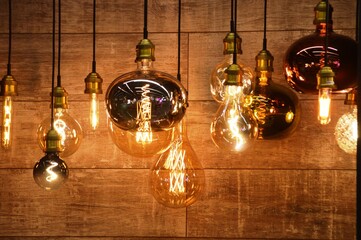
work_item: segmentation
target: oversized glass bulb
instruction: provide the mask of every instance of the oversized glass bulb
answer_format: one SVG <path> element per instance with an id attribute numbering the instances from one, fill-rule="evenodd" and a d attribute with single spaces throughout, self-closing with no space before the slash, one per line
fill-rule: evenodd
<path id="1" fill-rule="evenodd" d="M 319 93 L 318 102 L 319 107 L 318 108 L 318 120 L 321 125 L 324 125 L 328 124 L 331 120 L 331 99 L 332 89 L 336 87 L 333 80 L 335 74 L 329 66 L 325 66 L 320 69 L 320 70 L 317 75 Z"/>
<path id="2" fill-rule="evenodd" d="M 85 83 L 85 88 L 84 92 L 85 94 L 89 94 L 89 119 L 90 125 L 93 130 L 97 129 L 99 125 L 99 94 L 102 94 L 102 86 L 103 80 L 97 72 L 95 72 L 95 62 L 93 62 L 93 71 L 87 75 L 87 76 L 84 81 Z"/>
<path id="3" fill-rule="evenodd" d="M 284 64 L 284 71 L 288 84 L 297 91 L 303 93 L 310 93 L 317 94 L 317 74 L 321 67 L 325 65 L 330 66 L 334 70 L 336 75 L 334 79 L 337 89 L 335 92 L 346 92 L 357 85 L 357 45 L 356 41 L 349 37 L 333 32 L 332 19 L 332 5 L 329 6 L 330 10 L 328 28 L 328 36 L 329 42 L 327 50 L 328 54 L 328 60 L 325 64 L 325 45 L 324 47 L 326 32 L 326 12 L 327 8 L 326 1 L 322 0 L 316 5 L 314 23 L 316 26 L 316 30 L 314 33 L 301 38 L 292 44 L 288 49 L 285 55 Z"/>
<path id="4" fill-rule="evenodd" d="M 211 124 L 211 137 L 216 146 L 220 149 L 224 150 L 237 152 L 242 151 L 248 147 L 254 140 L 257 136 L 258 130 L 257 122 L 249 106 L 252 102 L 250 98 L 244 96 L 242 86 L 236 84 L 240 84 L 241 69 L 237 64 L 231 64 L 227 70 L 226 69 L 227 77 L 225 88 L 225 98 L 224 100 L 218 109 L 215 118 Z M 235 77 L 238 80 L 232 81 L 231 79 Z"/>
<path id="5" fill-rule="evenodd" d="M 230 31 L 226 36 L 223 41 L 224 45 L 224 49 L 223 54 L 224 54 L 224 58 L 220 63 L 216 65 L 211 74 L 210 87 L 213 99 L 220 103 L 224 101 L 225 93 L 224 84 L 226 80 L 226 74 L 225 72 L 229 65 L 233 63 L 234 41 L 234 33 Z M 242 40 L 237 33 L 236 37 L 237 37 L 236 41 L 237 49 L 236 48 L 237 54 L 237 63 L 241 68 L 243 73 L 242 76 L 243 94 L 247 95 L 251 93 L 254 87 L 254 80 L 253 82 L 254 74 L 252 69 L 244 65 L 241 61 L 241 52 L 242 54 L 241 44 Z"/>
<path id="6" fill-rule="evenodd" d="M 98 128 L 99 124 L 99 101 L 98 94 L 94 93 L 93 93 L 91 94 L 90 95 L 90 101 L 89 116 L 91 128 L 94 130 Z"/>
<path id="7" fill-rule="evenodd" d="M 124 130 L 118 127 L 108 118 L 108 127 L 109 133 L 113 141 L 119 149 L 128 154 L 135 157 L 151 157 L 155 155 L 160 154 L 167 150 L 172 142 L 174 134 L 174 129 L 163 130 L 153 131 L 149 129 L 148 131 L 143 128 L 142 131 L 140 129 L 130 130 Z"/>
<path id="8" fill-rule="evenodd" d="M 137 46 L 137 70 L 122 75 L 115 79 L 110 85 L 107 90 L 106 97 L 106 107 L 108 116 L 116 126 L 124 130 L 138 131 L 142 133 L 144 127 L 157 131 L 172 128 L 175 124 L 181 120 L 185 113 L 187 105 L 187 94 L 185 89 L 178 80 L 169 74 L 162 72 L 153 69 L 154 53 L 154 45 L 147 39 L 143 39 Z M 144 134 L 140 134 L 147 138 L 151 136 Z"/>
<path id="9" fill-rule="evenodd" d="M 45 156 L 38 161 L 35 165 L 33 169 L 33 177 L 35 181 L 38 185 L 46 190 L 54 190 L 59 188 L 67 180 L 69 173 L 68 167 L 64 161 L 59 157 L 58 153 L 60 150 L 60 137 L 54 129 L 50 129 L 46 136 L 46 143 Z"/>
<path id="10" fill-rule="evenodd" d="M 163 153 L 150 169 L 150 184 L 151 192 L 155 199 L 161 204 L 168 207 L 177 208 L 189 206 L 198 200 L 204 188 L 205 182 L 204 170 L 189 142 L 186 131 L 186 125 L 184 119 L 176 126 L 175 138 L 170 147 L 167 151 Z"/>
<path id="11" fill-rule="evenodd" d="M 293 133 L 299 123 L 301 112 L 300 105 L 297 97 L 293 90 L 275 83 L 272 81 L 273 63 L 274 58 L 268 50 L 262 50 L 256 57 L 256 85 L 251 98 L 253 99 L 251 107 L 258 124 L 258 139 L 272 139 L 285 137 Z"/>

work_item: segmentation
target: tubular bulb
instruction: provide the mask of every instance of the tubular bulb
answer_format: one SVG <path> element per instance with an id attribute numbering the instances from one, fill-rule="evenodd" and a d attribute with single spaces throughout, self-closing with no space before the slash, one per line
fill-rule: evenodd
<path id="1" fill-rule="evenodd" d="M 323 89 L 319 89 L 319 97 L 318 101 L 319 105 L 318 116 L 318 120 L 321 125 L 325 125 L 329 123 L 330 123 L 331 119 L 330 113 L 331 107 L 331 94 L 332 90 L 329 88 L 321 88 Z"/>
<path id="2" fill-rule="evenodd" d="M 90 109 L 89 116 L 91 128 L 94 130 L 98 128 L 99 124 L 99 99 L 98 94 L 94 93 L 91 93 L 90 96 Z"/>
<path id="3" fill-rule="evenodd" d="M 4 149 L 8 149 L 11 147 L 12 141 L 11 142 L 12 135 L 12 131 L 11 133 L 12 128 L 13 108 L 13 104 L 12 97 L 10 96 L 4 96 L 3 105 L 2 127 L 2 131 L 1 136 L 2 140 L 1 141 L 1 145 Z"/>

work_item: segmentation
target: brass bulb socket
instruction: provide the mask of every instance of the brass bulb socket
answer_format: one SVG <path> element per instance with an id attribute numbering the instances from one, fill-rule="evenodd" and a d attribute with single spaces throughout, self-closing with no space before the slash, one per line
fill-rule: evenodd
<path id="1" fill-rule="evenodd" d="M 271 53 L 267 50 L 261 50 L 257 55 L 255 59 L 256 59 L 256 66 L 255 71 L 258 72 L 265 71 L 269 72 L 273 72 L 274 71 L 273 64 L 274 58 Z"/>
<path id="2" fill-rule="evenodd" d="M 321 68 L 317 74 L 317 78 L 318 84 L 317 89 L 324 88 L 328 88 L 335 89 L 337 88 L 334 82 L 334 78 L 335 74 L 332 69 L 332 68 L 328 66 L 325 66 Z"/>
<path id="3" fill-rule="evenodd" d="M 59 86 L 58 86 L 54 88 L 54 108 L 59 108 L 68 109 L 68 94 L 63 87 Z"/>
<path id="4" fill-rule="evenodd" d="M 85 88 L 84 93 L 87 94 L 93 94 L 93 93 L 97 94 L 101 94 L 103 93 L 102 88 L 103 79 L 101 77 L 97 72 L 92 72 L 88 74 L 84 81 L 85 83 Z"/>
<path id="5" fill-rule="evenodd" d="M 351 90 L 350 92 L 346 93 L 346 95 L 344 103 L 346 105 L 357 105 L 357 90 L 355 89 Z"/>
<path id="6" fill-rule="evenodd" d="M 48 132 L 45 138 L 46 142 L 46 147 L 45 152 L 60 152 L 62 151 L 61 142 L 61 138 L 60 136 L 55 129 L 51 128 Z"/>
<path id="7" fill-rule="evenodd" d="M 17 96 L 18 94 L 17 85 L 18 85 L 16 80 L 15 79 L 12 75 L 5 75 L 2 79 L 0 83 L 1 83 L 0 96 Z"/>
<path id="8" fill-rule="evenodd" d="M 313 23 L 315 25 L 317 25 L 321 23 L 326 23 L 327 5 L 326 1 L 322 0 L 316 5 L 314 9 L 315 15 Z M 332 16 L 333 8 L 331 4 L 329 4 L 329 23 L 332 24 Z"/>
<path id="9" fill-rule="evenodd" d="M 234 52 L 234 36 L 235 36 L 234 32 L 229 32 L 223 40 L 224 48 L 223 54 L 225 55 L 229 54 L 233 54 Z M 238 36 L 240 35 L 236 34 L 236 53 L 238 54 L 242 54 L 242 47 L 241 49 L 242 39 Z"/>
<path id="10" fill-rule="evenodd" d="M 241 68 L 238 64 L 232 64 L 228 66 L 229 67 L 225 70 L 226 76 L 226 80 L 224 84 L 225 85 L 232 85 L 241 86 L 243 85 L 241 79 L 242 74 L 243 76 L 243 72 Z"/>
<path id="11" fill-rule="evenodd" d="M 135 62 L 138 62 L 142 60 L 143 59 L 149 59 L 153 61 L 155 61 L 154 53 L 155 49 L 155 45 L 148 39 L 142 39 L 138 44 L 136 47 L 136 58 Z"/>

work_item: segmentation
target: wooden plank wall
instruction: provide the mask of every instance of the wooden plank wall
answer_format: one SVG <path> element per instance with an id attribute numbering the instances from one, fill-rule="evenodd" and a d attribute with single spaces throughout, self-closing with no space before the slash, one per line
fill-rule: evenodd
<path id="1" fill-rule="evenodd" d="M 209 132 L 210 123 L 218 106 L 211 98 L 209 87 L 210 70 L 222 59 L 222 40 L 229 29 L 229 0 L 182 0 L 181 72 L 184 84 L 189 91 L 190 105 L 187 114 L 189 139 L 205 170 L 206 188 L 201 200 L 186 209 L 170 209 L 158 204 L 151 196 L 148 186 L 149 168 L 156 158 L 144 159 L 131 157 L 117 149 L 107 132 L 105 110 L 101 109 L 101 124 L 99 130 L 92 132 L 87 122 L 88 110 L 87 96 L 83 94 L 85 77 L 91 71 L 92 45 L 92 0 L 62 0 L 62 56 L 61 69 L 63 85 L 69 93 L 70 113 L 81 123 L 85 135 L 80 149 L 73 155 L 65 159 L 71 169 L 68 182 L 58 191 L 46 192 L 38 187 L 32 179 L 32 167 L 43 154 L 37 145 L 36 136 L 37 125 L 49 114 L 49 95 L 51 83 L 51 0 L 13 0 L 13 51 L 12 60 L 13 74 L 19 82 L 19 95 L 15 101 L 14 145 L 10 151 L 0 150 L 0 239 L 65 239 L 74 240 L 97 239 L 181 239 L 185 238 L 196 239 L 355 239 L 355 197 L 356 157 L 345 153 L 337 147 L 334 137 L 335 121 L 348 109 L 343 104 L 343 95 L 336 96 L 332 109 L 332 122 L 325 127 L 316 123 L 316 96 L 299 95 L 302 107 L 302 119 L 296 132 L 286 139 L 259 142 L 251 149 L 237 155 L 219 151 L 212 143 Z M 97 0 L 97 70 L 104 79 L 104 90 L 118 75 L 135 69 L 135 46 L 142 37 L 143 0 Z M 286 85 L 282 70 L 282 58 L 288 46 L 297 39 L 314 31 L 312 10 L 319 0 L 305 1 L 270 0 L 268 13 L 268 47 L 275 58 L 274 82 Z M 149 0 L 149 37 L 156 46 L 156 68 L 175 75 L 177 70 L 177 0 Z M 246 65 L 253 67 L 255 63 L 254 57 L 262 47 L 263 0 L 239 0 L 238 31 L 243 40 L 243 58 Z M 356 0 L 332 0 L 334 28 L 339 33 L 355 38 Z M 7 58 L 7 0 L 0 0 L 0 73 L 5 74 Z"/>

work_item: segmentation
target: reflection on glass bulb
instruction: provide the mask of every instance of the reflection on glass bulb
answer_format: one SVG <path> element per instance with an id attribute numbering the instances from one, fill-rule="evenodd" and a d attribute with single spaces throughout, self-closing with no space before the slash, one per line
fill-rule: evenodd
<path id="1" fill-rule="evenodd" d="M 335 137 L 338 145 L 341 149 L 347 153 L 352 154 L 356 154 L 357 144 L 358 133 L 357 118 L 357 107 L 356 105 L 352 105 L 350 111 L 350 112 L 343 114 L 339 119 L 336 124 L 335 131 Z"/>
<path id="2" fill-rule="evenodd" d="M 94 93 L 91 93 L 90 96 L 90 113 L 89 117 L 91 126 L 93 130 L 97 129 L 99 125 L 99 99 L 98 94 Z"/>
<path id="3" fill-rule="evenodd" d="M 244 98 L 241 86 L 227 85 L 225 87 L 225 93 L 226 93 L 224 102 L 220 105 L 215 118 L 211 125 L 211 137 L 216 146 L 220 149 L 238 152 L 244 150 L 257 137 L 258 131 L 257 123 L 251 111 L 248 106 L 243 106 Z"/>
<path id="4" fill-rule="evenodd" d="M 119 149 L 128 154 L 132 156 L 139 157 L 151 157 L 158 154 L 162 153 L 168 149 L 172 141 L 174 133 L 173 128 L 168 130 L 153 131 L 147 132 L 140 132 L 139 129 L 133 131 L 129 130 L 124 130 L 118 127 L 108 118 L 108 129 L 110 134 L 113 141 Z"/>
<path id="5" fill-rule="evenodd" d="M 330 112 L 331 102 L 331 95 L 332 89 L 328 88 L 320 88 L 319 91 L 319 110 L 318 119 L 320 123 L 320 124 L 324 125 L 328 124 L 331 120 Z"/>
<path id="6" fill-rule="evenodd" d="M 60 156 L 65 157 L 69 156 L 76 152 L 80 146 L 83 136 L 82 128 L 78 122 L 73 118 L 69 115 L 67 109 L 60 108 L 56 108 L 54 111 L 54 122 L 53 126 L 61 138 L 61 144 L 62 152 L 59 153 Z M 37 131 L 38 141 L 40 148 L 45 152 L 46 143 L 45 138 L 50 128 L 51 120 L 49 117 L 40 124 Z"/>
<path id="7" fill-rule="evenodd" d="M 150 171 L 150 185 L 152 194 L 157 201 L 163 205 L 168 207 L 177 208 L 190 206 L 192 204 L 198 199 L 204 188 L 205 180 L 203 168 L 189 142 L 186 132 L 184 119 L 176 127 L 175 139 L 168 150 L 162 154 L 152 167 Z"/>
<path id="8" fill-rule="evenodd" d="M 69 173 L 68 168 L 66 164 L 63 160 L 59 158 L 58 154 L 55 152 L 49 152 L 35 164 L 33 171 L 33 177 L 35 181 L 38 185 L 46 190 L 53 190 L 57 189 L 67 180 Z"/>
<path id="9" fill-rule="evenodd" d="M 2 125 L 2 135 L 1 146 L 5 149 L 9 149 L 11 146 L 11 139 L 12 135 L 11 131 L 12 127 L 12 122 L 13 106 L 12 97 L 10 96 L 4 96 L 3 105 Z"/>

